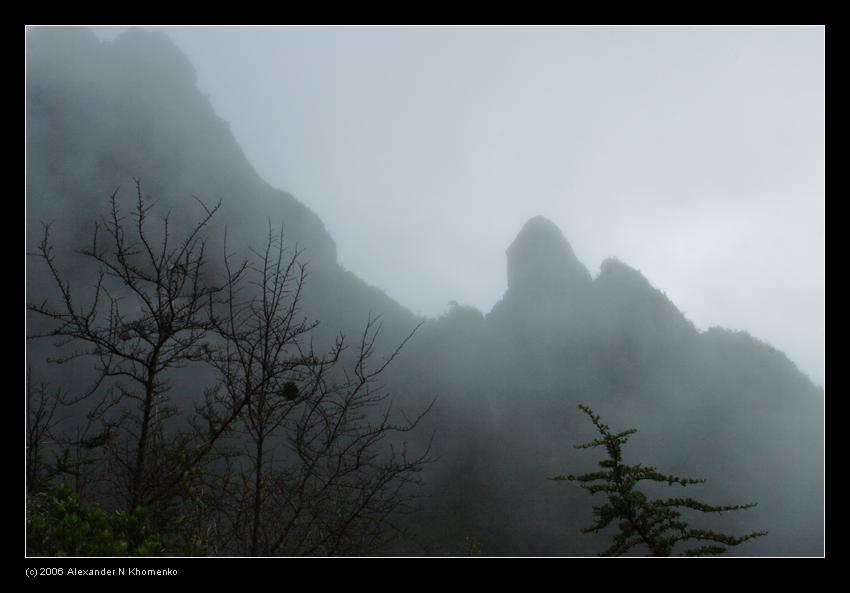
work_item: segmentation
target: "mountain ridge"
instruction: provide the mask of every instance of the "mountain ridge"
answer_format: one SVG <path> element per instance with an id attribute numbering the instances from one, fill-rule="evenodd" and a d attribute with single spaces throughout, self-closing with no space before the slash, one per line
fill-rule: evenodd
<path id="1" fill-rule="evenodd" d="M 566 492 L 548 490 L 544 478 L 562 471 L 565 460 L 575 461 L 570 441 L 579 428 L 571 419 L 577 402 L 587 403 L 608 418 L 656 436 L 663 447 L 645 446 L 641 451 L 684 471 L 708 442 L 716 455 L 696 468 L 711 478 L 730 477 L 711 492 L 764 503 L 750 521 L 776 521 L 791 508 L 798 516 L 786 526 L 771 527 L 777 540 L 751 544 L 757 553 L 817 553 L 822 545 L 821 504 L 817 483 L 823 394 L 784 354 L 741 332 L 713 329 L 699 331 L 670 300 L 635 269 L 614 258 L 604 260 L 596 277 L 579 261 L 559 227 L 539 215 L 524 223 L 506 252 L 508 290 L 488 313 L 456 304 L 445 315 L 427 321 L 389 369 L 388 381 L 401 404 L 414 409 L 440 395 L 430 427 L 438 435 L 437 448 L 448 462 L 430 473 L 432 501 L 417 529 L 440 541 L 478 537 L 489 554 L 527 553 L 586 552 L 585 544 L 563 526 L 577 526 L 580 513 L 589 512 L 587 501 Z M 287 239 L 303 248 L 311 270 L 304 295 L 305 312 L 321 321 L 325 340 L 340 332 L 356 335 L 369 315 L 384 314 L 384 338 L 390 350 L 423 319 L 339 265 L 335 243 L 319 217 L 306 205 L 260 178 L 224 122 L 197 88 L 194 68 L 166 35 L 130 29 L 111 42 L 100 42 L 90 32 L 73 28 L 27 33 L 27 229 L 30 243 L 40 238 L 40 220 L 56 220 L 57 241 L 75 246 L 90 237 L 91 221 L 118 185 L 124 198 L 138 176 L 146 193 L 172 209 L 180 222 L 188 225 L 197 209 L 192 196 L 223 205 L 216 232 L 226 227 L 236 250 L 257 244 L 273 225 L 283 224 Z M 30 273 L 27 280 L 30 295 L 41 291 L 39 278 Z M 761 468 L 760 482 L 752 483 L 753 468 Z M 802 452 L 788 448 L 795 441 L 805 448 Z M 528 500 L 529 508 L 517 509 L 518 502 Z M 518 525 L 515 514 L 529 521 Z"/>
<path id="2" fill-rule="evenodd" d="M 277 212 L 267 219 L 283 221 L 287 239 L 304 250 L 305 257 L 318 271 L 322 285 L 332 283 L 325 271 L 345 276 L 351 286 L 361 284 L 363 294 L 385 293 L 339 265 L 336 244 L 318 215 L 291 194 L 268 184 L 258 175 L 230 131 L 230 126 L 215 113 L 211 103 L 197 88 L 197 76 L 191 63 L 166 34 L 131 28 L 110 41 L 99 41 L 91 31 L 76 26 L 28 30 L 27 139 L 30 153 L 45 154 L 44 145 L 51 144 L 77 156 L 95 154 L 95 163 L 53 158 L 28 159 L 27 231 L 33 240 L 40 236 L 39 222 L 62 219 L 82 228 L 92 213 L 102 209 L 107 196 L 118 187 L 129 193 L 133 178 L 141 178 L 145 193 L 157 199 L 188 200 L 192 195 L 208 201 L 223 200 L 221 218 L 231 222 L 231 230 L 249 226 L 261 230 L 268 221 L 247 214 L 251 210 Z M 494 316 L 523 289 L 552 300 L 556 292 L 572 285 L 578 309 L 604 276 L 629 274 L 632 269 L 616 257 L 604 260 L 594 278 L 573 251 L 559 227 L 540 214 L 525 222 L 507 249 L 508 289 L 485 316 Z M 413 324 L 424 319 L 387 296 L 381 303 L 392 315 Z M 204 129 L 204 149 L 187 158 L 188 149 L 175 140 Z M 116 124 L 132 107 L 143 113 L 142 122 L 125 129 Z M 109 133 L 108 141 L 81 145 L 82 130 Z M 98 105 L 120 105 L 112 110 L 87 109 L 93 93 L 103 93 Z M 88 64 L 82 76 L 69 77 L 71 62 Z M 59 121 L 51 114 L 74 113 L 79 122 Z M 530 250 L 538 265 L 533 269 L 520 261 Z M 129 105 L 120 98 L 137 95 L 143 89 L 146 96 Z M 256 230 L 238 238 L 246 245 L 257 238 Z M 633 280 L 657 291 L 638 271 Z M 540 305 L 551 313 L 560 307 L 550 301 Z M 52 122 L 50 134 L 38 124 L 47 118 Z M 521 245 L 529 236 L 540 245 Z M 56 96 L 68 104 L 64 108 L 55 104 Z M 553 250 L 546 255 L 540 248 L 547 245 Z M 46 164 L 54 170 L 45 172 L 38 169 Z M 143 159 L 131 156 L 138 152 L 148 155 Z M 157 179 L 164 176 L 171 180 L 167 185 Z M 254 201 L 254 208 L 245 208 L 244 203 Z M 88 174 L 78 178 L 75 168 Z M 540 264 L 545 255 L 554 261 Z M 68 209 L 66 202 L 74 202 L 77 207 Z M 541 240 L 534 228 L 546 235 Z M 98 172 L 91 174 L 92 163 Z"/>

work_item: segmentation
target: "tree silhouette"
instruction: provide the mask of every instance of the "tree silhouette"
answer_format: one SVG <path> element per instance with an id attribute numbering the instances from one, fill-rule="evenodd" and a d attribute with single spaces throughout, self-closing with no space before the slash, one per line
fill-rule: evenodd
<path id="1" fill-rule="evenodd" d="M 603 556 L 620 556 L 645 545 L 651 556 L 672 556 L 677 545 L 690 541 L 709 542 L 685 550 L 677 555 L 690 556 L 723 554 L 728 548 L 767 534 L 758 530 L 739 537 L 709 530 L 691 528 L 677 509 L 689 509 L 706 513 L 719 513 L 756 507 L 756 503 L 718 506 L 706 504 L 695 499 L 678 497 L 652 500 L 635 488 L 640 481 L 650 481 L 687 486 L 702 483 L 706 480 L 679 477 L 660 473 L 657 468 L 623 464 L 622 447 L 637 429 L 631 429 L 614 434 L 588 406 L 580 405 L 580 409 L 589 416 L 601 437 L 587 443 L 574 446 L 579 449 L 602 447 L 606 449 L 608 457 L 599 462 L 600 471 L 577 475 L 562 475 L 548 479 L 576 481 L 591 494 L 604 493 L 608 501 L 593 508 L 594 520 L 591 526 L 582 529 L 582 533 L 594 533 L 603 530 L 616 520 L 619 528 L 610 547 L 599 554 Z"/>
<path id="2" fill-rule="evenodd" d="M 308 320 L 301 312 L 306 267 L 299 262 L 299 250 L 286 251 L 282 230 L 276 237 L 270 226 L 265 248 L 254 253 L 245 271 L 249 295 L 240 290 L 239 282 L 230 282 L 223 313 L 216 316 L 216 330 L 224 344 L 208 358 L 217 373 L 217 387 L 206 395 L 209 409 L 227 408 L 227 402 L 248 401 L 233 428 L 240 437 L 221 452 L 226 462 L 216 489 L 223 501 L 216 505 L 219 529 L 226 533 L 223 549 L 238 555 L 328 555 L 373 553 L 385 543 L 393 515 L 403 510 L 413 497 L 409 484 L 418 482 L 417 475 L 430 460 L 429 450 L 410 456 L 404 443 L 397 440 L 415 428 L 431 406 L 398 424 L 390 418 L 389 392 L 377 381 L 415 330 L 385 359 L 370 365 L 380 328 L 379 320 L 370 318 L 358 339 L 351 344 L 340 334 L 327 352 L 316 353 L 310 335 L 319 322 Z M 231 267 L 225 265 L 225 275 L 230 279 Z"/>
<path id="3" fill-rule="evenodd" d="M 33 254 L 45 269 L 54 298 L 26 304 L 28 312 L 40 322 L 28 337 L 53 340 L 49 363 L 79 363 L 55 392 L 28 379 L 27 470 L 29 494 L 42 494 L 69 474 L 75 478 L 75 497 L 127 513 L 148 508 L 159 532 L 169 540 L 169 553 L 261 555 L 347 555 L 373 553 L 387 542 L 396 515 L 409 508 L 423 467 L 430 462 L 430 442 L 421 453 L 411 454 L 404 440 L 431 408 L 397 422 L 381 376 L 416 329 L 382 360 L 375 360 L 380 320 L 370 317 L 358 338 L 350 341 L 340 334 L 326 352 L 315 352 L 312 332 L 318 324 L 302 313 L 302 291 L 307 274 L 298 250 L 287 251 L 282 233 L 269 232 L 264 248 L 241 259 L 229 252 L 225 233 L 223 260 L 209 261 L 206 234 L 219 206 L 205 207 L 199 220 L 176 230 L 166 214 L 159 225 L 151 225 L 154 203 L 144 197 L 136 180 L 136 202 L 128 214 L 122 213 L 116 191 L 111 195 L 109 212 L 96 223 L 89 245 L 78 253 L 93 273 L 87 289 L 71 285 L 51 241 L 49 224 Z M 99 490 L 86 499 L 79 491 L 96 474 Z M 58 406 L 69 412 L 64 420 L 60 431 Z"/>
<path id="4" fill-rule="evenodd" d="M 243 266 L 222 284 L 211 278 L 204 233 L 220 206 L 201 205 L 204 213 L 188 231 L 175 238 L 167 213 L 159 229 L 151 229 L 150 213 L 155 204 L 143 196 L 140 180 L 135 180 L 136 202 L 129 215 L 122 213 L 116 191 L 111 195 L 109 212 L 95 224 L 90 245 L 78 252 L 96 267 L 97 274 L 89 301 L 83 306 L 58 267 L 48 225 L 34 255 L 44 263 L 59 295 L 58 306 L 45 301 L 27 304 L 28 311 L 52 322 L 48 329 L 31 334 L 29 338 L 55 338 L 56 354 L 48 361 L 62 364 L 79 359 L 93 360 L 94 371 L 90 387 L 65 404 L 72 405 L 97 397 L 87 416 L 99 435 L 83 434 L 78 440 L 91 444 L 98 436 L 111 466 L 107 474 L 114 483 L 112 491 L 128 510 L 170 497 L 174 480 L 199 462 L 237 416 L 246 402 L 239 402 L 225 412 L 221 423 L 176 464 L 163 462 L 162 454 L 177 438 L 166 434 L 165 422 L 179 413 L 171 400 L 172 382 L 169 372 L 204 360 L 215 326 L 211 305 L 228 289 L 226 282 L 238 282 Z"/>

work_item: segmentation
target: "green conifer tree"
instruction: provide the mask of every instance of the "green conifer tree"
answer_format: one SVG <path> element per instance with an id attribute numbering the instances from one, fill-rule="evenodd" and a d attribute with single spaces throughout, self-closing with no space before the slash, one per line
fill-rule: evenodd
<path id="1" fill-rule="evenodd" d="M 755 531 L 738 537 L 709 530 L 691 528 L 678 509 L 690 509 L 706 513 L 718 513 L 753 508 L 757 503 L 722 506 L 708 505 L 692 498 L 672 498 L 652 500 L 635 488 L 639 482 L 646 480 L 684 486 L 702 483 L 706 480 L 687 478 L 662 474 L 653 467 L 623 464 L 622 447 L 637 429 L 631 429 L 614 434 L 589 407 L 580 404 L 579 409 L 588 415 L 601 436 L 591 442 L 574 446 L 579 449 L 605 447 L 608 457 L 598 463 L 602 470 L 581 475 L 556 476 L 548 479 L 576 481 L 591 494 L 602 493 L 607 495 L 607 502 L 593 508 L 594 520 L 592 525 L 581 530 L 584 534 L 599 532 L 615 521 L 619 521 L 619 530 L 610 546 L 599 555 L 606 556 L 620 556 L 642 546 L 653 556 L 672 556 L 678 545 L 691 541 L 699 545 L 682 550 L 678 555 L 685 556 L 715 555 L 724 553 L 728 548 L 768 533 L 763 531 Z"/>

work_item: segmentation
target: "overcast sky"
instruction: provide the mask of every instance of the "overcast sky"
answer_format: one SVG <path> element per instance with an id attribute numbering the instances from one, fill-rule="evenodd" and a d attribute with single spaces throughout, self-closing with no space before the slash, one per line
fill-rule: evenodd
<path id="1" fill-rule="evenodd" d="M 824 28 L 794 28 L 242 28 L 162 28 L 195 64 L 199 83 L 262 177 L 305 203 L 321 217 L 336 242 L 341 264 L 419 314 L 438 316 L 452 300 L 488 311 L 507 289 L 505 250 L 528 217 L 542 214 L 559 225 L 578 256 L 595 276 L 602 260 L 613 255 L 639 270 L 701 329 L 717 325 L 748 332 L 782 350 L 819 385 L 824 384 L 824 135 Z M 103 39 L 111 39 L 121 28 L 95 30 Z"/>

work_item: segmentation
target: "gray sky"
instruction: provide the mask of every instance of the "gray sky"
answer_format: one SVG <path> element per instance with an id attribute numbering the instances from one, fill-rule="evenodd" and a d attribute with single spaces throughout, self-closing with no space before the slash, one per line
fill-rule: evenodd
<path id="1" fill-rule="evenodd" d="M 163 28 L 195 65 L 201 90 L 208 94 L 261 176 L 305 203 L 321 217 L 337 243 L 341 264 L 416 312 L 438 316 L 452 299 L 488 311 L 506 289 L 505 249 L 528 218 L 541 213 L 559 225 L 578 256 L 595 275 L 602 260 L 612 255 L 639 269 L 701 329 L 716 325 L 744 330 L 782 350 L 818 384 L 824 385 L 824 154 L 824 28 L 244 28 Z M 105 40 L 124 28 L 95 30 Z"/>

